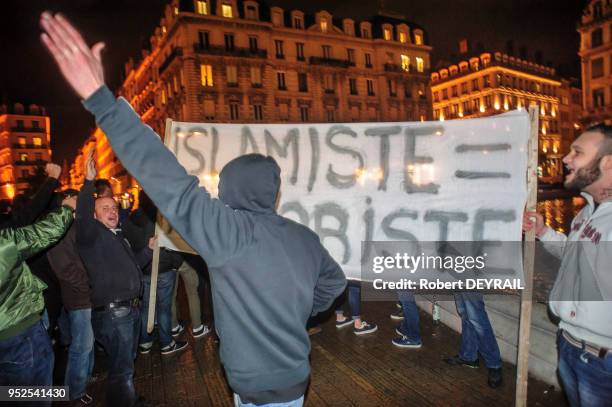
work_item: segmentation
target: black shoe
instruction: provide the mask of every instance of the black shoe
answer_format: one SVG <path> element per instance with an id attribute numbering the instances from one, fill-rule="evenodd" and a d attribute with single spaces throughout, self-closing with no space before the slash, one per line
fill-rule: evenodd
<path id="1" fill-rule="evenodd" d="M 168 355 L 174 353 L 183 349 L 187 347 L 188 343 L 184 341 L 177 341 L 161 349 L 161 354 L 164 355 Z"/>
<path id="2" fill-rule="evenodd" d="M 345 316 L 343 320 L 339 321 L 337 319 L 335 323 L 336 327 L 336 328 L 340 329 L 344 327 L 348 326 L 354 323 L 353 319 L 351 317 L 347 317 Z"/>
<path id="3" fill-rule="evenodd" d="M 450 357 L 444 358 L 444 362 L 445 362 L 450 365 L 455 366 L 464 366 L 472 368 L 478 368 L 479 366 L 479 360 L 477 359 L 474 361 L 468 361 L 464 360 L 459 356 L 452 356 L 454 357 Z"/>
<path id="4" fill-rule="evenodd" d="M 149 343 L 144 343 L 139 345 L 138 347 L 140 355 L 141 354 L 146 354 L 150 353 L 151 350 L 153 345 L 153 342 L 147 342 Z"/>
<path id="5" fill-rule="evenodd" d="M 488 383 L 489 387 L 493 388 L 497 388 L 501 386 L 503 382 L 502 369 L 503 368 L 489 368 L 488 371 Z"/>

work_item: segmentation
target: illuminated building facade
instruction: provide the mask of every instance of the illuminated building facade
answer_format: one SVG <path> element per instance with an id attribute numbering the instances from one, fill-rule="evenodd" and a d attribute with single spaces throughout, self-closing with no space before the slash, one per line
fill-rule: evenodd
<path id="1" fill-rule="evenodd" d="M 11 106 L 5 105 L 0 105 L 0 201 L 5 200 L 9 201 L 29 188 L 28 177 L 34 175 L 37 168 L 51 161 L 50 136 L 50 120 L 46 113 L 44 108 L 33 104 L 28 106 L 17 103 Z"/>
<path id="2" fill-rule="evenodd" d="M 310 16 L 299 10 L 285 10 L 279 7 L 269 7 L 258 1 L 217 0 L 185 1 L 174 0 L 166 7 L 164 15 L 150 40 L 151 50 L 144 51 L 140 61 L 126 64 L 125 80 L 118 93 L 126 98 L 145 122 L 162 135 L 166 119 L 195 122 L 250 123 L 408 121 L 431 120 L 431 99 L 428 87 L 431 49 L 424 30 L 397 15 L 382 13 L 367 21 L 336 18 L 324 10 Z"/>
<path id="3" fill-rule="evenodd" d="M 431 89 L 433 97 L 433 110 L 434 118 L 440 120 L 471 118 L 490 116 L 514 109 L 523 109 L 536 104 L 540 110 L 539 161 L 540 181 L 548 183 L 562 182 L 563 170 L 562 158 L 566 154 L 578 128 L 577 122 L 580 110 L 580 90 L 572 85 L 570 81 L 557 77 L 554 69 L 499 52 L 485 52 L 480 55 L 465 59 L 431 73 Z"/>
<path id="4" fill-rule="evenodd" d="M 584 10 L 578 29 L 581 38 L 579 55 L 581 59 L 582 73 L 582 90 L 584 115 L 581 122 L 586 126 L 606 121 L 609 125 L 612 121 L 612 3 L 608 0 L 591 0 Z"/>

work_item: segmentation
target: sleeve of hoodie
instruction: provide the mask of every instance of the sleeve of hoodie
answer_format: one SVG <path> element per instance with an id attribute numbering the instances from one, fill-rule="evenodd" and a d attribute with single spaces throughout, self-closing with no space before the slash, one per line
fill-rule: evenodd
<path id="1" fill-rule="evenodd" d="M 333 259 L 325 248 L 321 247 L 322 253 L 321 269 L 314 289 L 313 306 L 312 316 L 328 309 L 336 298 L 344 291 L 347 283 L 346 278 L 341 268 L 335 260 Z"/>
<path id="2" fill-rule="evenodd" d="M 125 99 L 121 98 L 116 99 L 107 86 L 103 86 L 84 102 L 85 108 L 95 115 L 96 121 L 109 140 L 115 153 L 124 166 L 139 182 L 161 212 L 169 221 L 175 230 L 194 248 L 206 256 L 208 264 L 212 266 L 219 266 L 253 239 L 253 224 L 250 216 L 242 211 L 235 211 L 225 205 L 217 199 L 212 199 L 208 191 L 200 187 L 198 178 L 187 174 L 174 155 L 164 146 L 159 137 L 150 127 L 144 124 Z"/>
<path id="3" fill-rule="evenodd" d="M 550 253 L 556 257 L 560 259 L 562 258 L 566 240 L 567 240 L 567 236 L 564 234 L 556 231 L 550 227 L 546 226 L 546 231 L 538 239 L 543 243 L 543 247 Z"/>

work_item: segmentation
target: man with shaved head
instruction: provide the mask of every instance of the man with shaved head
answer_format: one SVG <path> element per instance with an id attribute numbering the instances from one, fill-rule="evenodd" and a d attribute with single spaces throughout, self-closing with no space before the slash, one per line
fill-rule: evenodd
<path id="1" fill-rule="evenodd" d="M 141 268 L 150 262 L 152 253 L 149 246 L 135 255 L 119 229 L 119 214 L 117 202 L 111 197 L 100 197 L 94 200 L 96 170 L 92 150 L 88 155 L 85 166 L 85 182 L 79 194 L 76 212 L 76 238 L 79 253 L 87 270 L 91 288 L 92 322 L 95 338 L 103 347 L 109 357 L 109 370 L 107 384 L 107 405 L 135 405 L 137 400 L 133 382 L 134 362 L 140 327 L 140 317 L 139 300 L 142 289 L 142 277 Z"/>

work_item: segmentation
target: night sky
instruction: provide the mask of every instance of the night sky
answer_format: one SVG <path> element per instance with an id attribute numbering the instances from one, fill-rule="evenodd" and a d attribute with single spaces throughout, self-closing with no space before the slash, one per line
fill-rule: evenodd
<path id="1" fill-rule="evenodd" d="M 61 11 L 83 32 L 86 39 L 92 43 L 103 40 L 108 45 L 103 55 L 107 82 L 114 90 L 121 82 L 124 63 L 132 56 L 137 56 L 161 18 L 166 0 L 1 0 L 0 17 L 0 102 L 36 103 L 45 106 L 51 118 L 54 161 L 60 163 L 65 159 L 70 163 L 76 151 L 94 128 L 94 121 L 82 107 L 77 97 L 61 77 L 53 61 L 40 44 L 38 19 L 42 10 Z M 543 62 L 551 62 L 563 75 L 579 78 L 580 68 L 578 55 L 579 37 L 575 29 L 587 0 L 384 0 L 386 8 L 402 14 L 410 21 L 422 25 L 434 50 L 432 66 L 441 60 L 452 60 L 457 52 L 457 40 L 465 37 L 474 45 L 480 42 L 487 49 L 504 51 L 508 39 L 513 41 L 516 54 L 521 46 L 527 47 L 528 56 L 533 60 L 536 50 L 543 52 Z M 311 14 L 324 8 L 336 16 L 364 19 L 376 15 L 380 2 L 356 0 L 269 0 L 268 5 L 277 5 L 287 9 L 300 9 Z"/>

